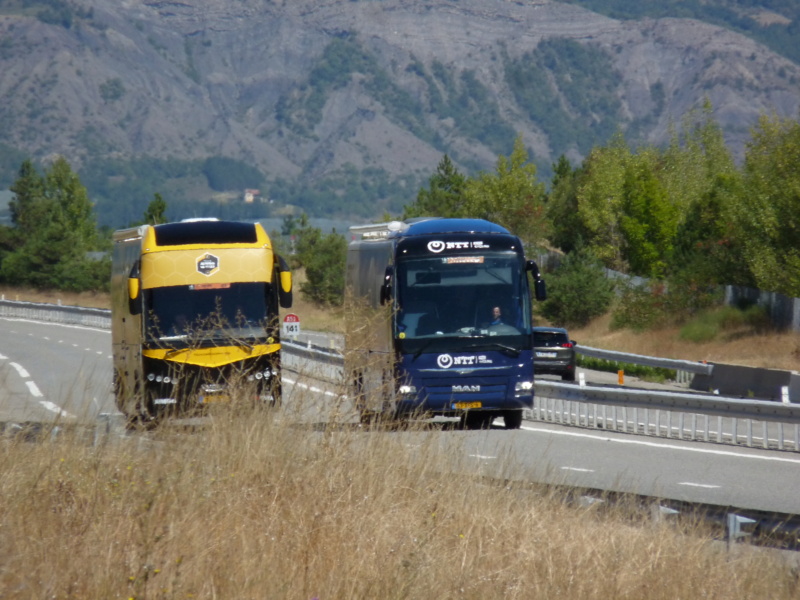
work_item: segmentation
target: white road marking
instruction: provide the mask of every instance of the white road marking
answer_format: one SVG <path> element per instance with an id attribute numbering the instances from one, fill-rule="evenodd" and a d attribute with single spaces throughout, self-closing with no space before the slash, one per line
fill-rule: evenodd
<path id="1" fill-rule="evenodd" d="M 43 395 L 36 384 L 32 381 L 25 381 L 26 385 L 31 393 L 34 397 L 43 397 Z"/>
<path id="2" fill-rule="evenodd" d="M 590 473 L 594 473 L 595 471 L 594 469 L 580 468 L 576 467 L 562 466 L 560 470 L 564 470 L 576 472 Z"/>
<path id="3" fill-rule="evenodd" d="M 296 387 L 317 393 L 321 393 L 326 396 L 333 397 L 340 399 L 346 399 L 346 397 L 335 393 L 330 391 L 324 391 L 319 388 L 305 384 L 299 383 L 295 380 L 293 380 L 284 376 L 283 381 L 287 383 Z"/>
<path id="4" fill-rule="evenodd" d="M 17 372 L 20 376 L 20 377 L 25 378 L 25 379 L 30 377 L 29 373 L 19 364 L 15 362 L 10 362 L 12 363 L 9 363 Z"/>
<path id="5" fill-rule="evenodd" d="M 688 482 L 680 482 L 676 485 L 681 485 L 685 486 L 701 488 L 708 489 L 717 489 L 722 486 L 717 485 Z"/>
<path id="6" fill-rule="evenodd" d="M 651 442 L 640 439 L 627 439 L 562 430 L 523 426 L 522 430 L 539 433 L 594 439 L 598 441 L 644 446 L 656 448 L 715 455 L 766 461 L 800 464 L 800 458 L 788 458 L 784 456 L 769 455 L 719 450 L 696 446 L 684 446 Z"/>
<path id="7" fill-rule="evenodd" d="M 497 458 L 496 456 L 489 456 L 477 454 L 470 454 L 469 457 L 478 458 L 478 459 L 487 460 L 493 460 Z"/>
<path id="8" fill-rule="evenodd" d="M 51 402 L 47 401 L 40 401 L 40 403 L 44 408 L 61 416 L 67 418 L 75 418 L 74 416 L 67 412 L 63 410 L 57 405 Z"/>

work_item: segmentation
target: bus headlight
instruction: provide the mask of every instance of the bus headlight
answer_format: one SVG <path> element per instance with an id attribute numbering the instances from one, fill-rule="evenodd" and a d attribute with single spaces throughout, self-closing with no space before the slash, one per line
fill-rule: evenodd
<path id="1" fill-rule="evenodd" d="M 515 387 L 515 391 L 519 392 L 522 391 L 529 391 L 533 389 L 533 382 L 529 381 L 521 381 L 516 383 Z"/>
<path id="2" fill-rule="evenodd" d="M 399 386 L 398 391 L 400 394 L 405 395 L 416 394 L 417 390 L 415 386 L 411 385 L 403 385 Z"/>

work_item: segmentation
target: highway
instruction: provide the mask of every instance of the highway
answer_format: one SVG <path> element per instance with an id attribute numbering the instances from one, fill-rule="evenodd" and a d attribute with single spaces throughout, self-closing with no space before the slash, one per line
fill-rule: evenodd
<path id="1" fill-rule="evenodd" d="M 704 503 L 800 515 L 800 454 L 796 453 L 634 435 L 526 421 L 520 431 L 507 431 L 498 426 L 486 431 L 460 431 L 444 420 L 434 431 L 400 431 L 391 434 L 406 436 L 409 445 L 426 443 L 424 436 L 438 436 L 443 468 L 459 468 L 468 473 L 658 497 L 696 503 Z M 0 422 L 67 420 L 94 423 L 101 413 L 116 413 L 111 392 L 110 332 L 106 330 L 2 318 L 0 322 Z M 284 418 L 293 426 L 312 426 L 323 431 L 333 421 L 358 430 L 357 421 L 337 386 L 284 370 Z M 383 430 L 365 430 L 365 435 L 386 435 Z"/>
<path id="2" fill-rule="evenodd" d="M 112 368 L 110 331 L 73 326 L 3 318 L 0 322 L 0 421 L 38 421 L 50 422 L 56 419 L 63 419 L 67 422 L 94 421 L 100 413 L 115 412 L 111 387 Z"/>

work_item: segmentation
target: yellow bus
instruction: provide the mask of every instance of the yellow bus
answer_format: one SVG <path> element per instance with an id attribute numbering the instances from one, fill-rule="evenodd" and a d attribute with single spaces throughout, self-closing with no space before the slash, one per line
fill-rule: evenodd
<path id="1" fill-rule="evenodd" d="M 250 397 L 273 404 L 279 402 L 281 392 L 279 307 L 292 307 L 292 277 L 286 261 L 275 253 L 271 240 L 260 224 L 206 219 L 191 219 L 179 222 L 119 230 L 114 233 L 111 288 L 114 389 L 117 407 L 130 421 L 149 422 L 167 414 L 188 415 L 210 403 L 228 401 L 233 397 Z"/>

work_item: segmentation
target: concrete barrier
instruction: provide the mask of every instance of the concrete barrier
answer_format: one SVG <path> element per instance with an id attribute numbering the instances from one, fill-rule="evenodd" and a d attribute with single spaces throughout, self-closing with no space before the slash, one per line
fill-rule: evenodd
<path id="1" fill-rule="evenodd" d="M 690 385 L 691 389 L 699 391 L 714 391 L 722 395 L 780 401 L 782 397 L 782 388 L 788 387 L 790 401 L 800 403 L 800 374 L 790 371 L 721 364 L 714 364 L 712 371 L 708 374 L 696 374 Z"/>

